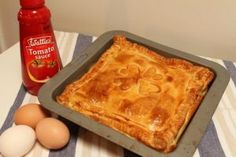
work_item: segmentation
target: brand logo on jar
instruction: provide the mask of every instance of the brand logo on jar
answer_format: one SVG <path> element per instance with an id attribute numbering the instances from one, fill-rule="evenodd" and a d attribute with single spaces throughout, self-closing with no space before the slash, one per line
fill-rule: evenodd
<path id="1" fill-rule="evenodd" d="M 43 36 L 41 37 L 31 38 L 27 40 L 28 45 L 31 46 L 37 46 L 41 45 L 50 44 L 52 41 L 52 37 L 50 36 Z"/>

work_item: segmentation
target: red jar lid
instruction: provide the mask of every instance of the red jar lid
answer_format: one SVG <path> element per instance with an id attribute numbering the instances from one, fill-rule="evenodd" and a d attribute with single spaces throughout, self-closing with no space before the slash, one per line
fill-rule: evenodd
<path id="1" fill-rule="evenodd" d="M 20 0 L 20 5 L 24 8 L 33 8 L 42 7 L 44 5 L 45 1 L 46 0 Z"/>

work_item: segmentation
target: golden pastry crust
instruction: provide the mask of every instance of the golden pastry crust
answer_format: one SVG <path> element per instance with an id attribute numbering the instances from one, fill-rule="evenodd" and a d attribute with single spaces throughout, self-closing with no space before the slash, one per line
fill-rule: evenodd
<path id="1" fill-rule="evenodd" d="M 214 77 L 214 73 L 207 68 L 195 65 L 185 60 L 173 58 L 167 58 L 158 54 L 143 46 L 129 41 L 123 36 L 118 35 L 114 37 L 114 42 L 110 48 L 106 50 L 94 66 L 78 80 L 68 85 L 63 92 L 57 97 L 57 101 L 61 104 L 85 115 L 122 133 L 138 140 L 153 148 L 163 152 L 169 152 L 174 150 L 180 136 L 199 105 L 207 90 L 210 83 Z"/>

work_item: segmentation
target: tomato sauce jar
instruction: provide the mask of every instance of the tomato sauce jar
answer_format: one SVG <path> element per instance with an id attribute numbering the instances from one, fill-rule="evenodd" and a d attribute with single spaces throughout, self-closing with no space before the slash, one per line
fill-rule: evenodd
<path id="1" fill-rule="evenodd" d="M 21 61 L 22 77 L 23 83 L 28 92 L 34 95 L 37 95 L 39 90 L 41 86 L 58 72 L 62 67 L 62 65 L 59 53 L 50 19 L 51 15 L 49 9 L 43 4 L 45 4 L 44 0 L 20 0 L 21 8 L 18 13 L 19 28 L 20 34 L 20 41 Z"/>

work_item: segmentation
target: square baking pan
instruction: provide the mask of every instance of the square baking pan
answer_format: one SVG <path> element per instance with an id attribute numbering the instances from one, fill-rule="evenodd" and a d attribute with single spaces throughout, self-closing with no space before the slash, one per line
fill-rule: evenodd
<path id="1" fill-rule="evenodd" d="M 86 49 L 75 59 L 65 67 L 55 76 L 44 85 L 42 87 L 39 92 L 39 100 L 42 105 L 49 110 L 77 124 L 82 127 L 87 129 L 139 155 L 147 157 L 189 157 L 193 155 L 214 113 L 229 81 L 230 77 L 227 71 L 220 65 L 214 62 L 180 51 L 157 43 L 143 38 L 125 31 L 111 31 L 103 34 L 93 43 Z M 166 57 L 172 57 L 187 60 L 196 65 L 199 65 L 207 67 L 215 73 L 215 77 L 206 95 L 180 138 L 176 148 L 173 152 L 167 153 L 162 153 L 152 148 L 151 148 L 131 137 L 128 137 L 115 130 L 93 120 L 79 113 L 61 105 L 56 102 L 56 96 L 60 95 L 68 84 L 78 79 L 96 62 L 103 52 L 111 46 L 113 42 L 113 36 L 117 34 L 125 35 L 128 40 L 142 45 Z"/>

